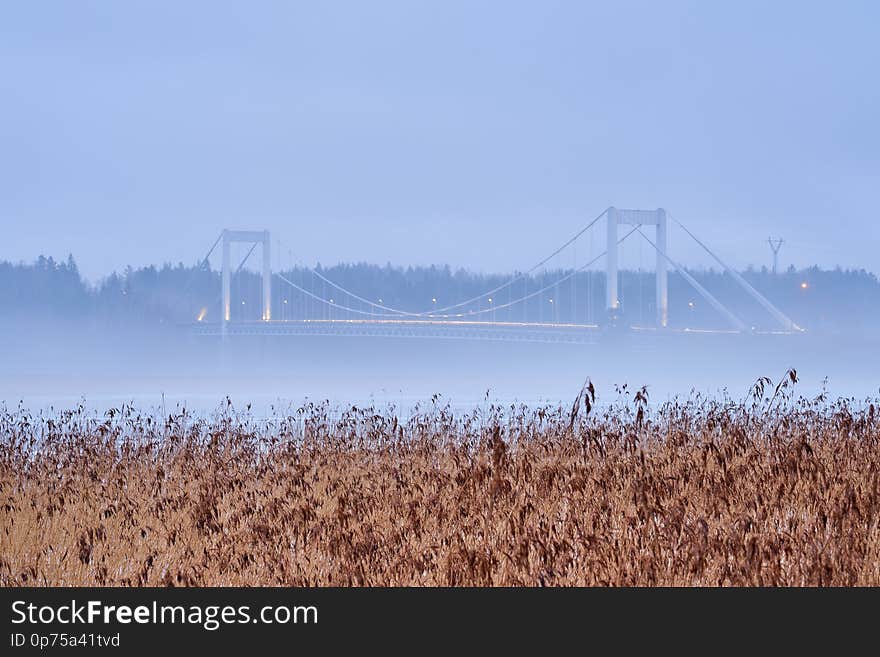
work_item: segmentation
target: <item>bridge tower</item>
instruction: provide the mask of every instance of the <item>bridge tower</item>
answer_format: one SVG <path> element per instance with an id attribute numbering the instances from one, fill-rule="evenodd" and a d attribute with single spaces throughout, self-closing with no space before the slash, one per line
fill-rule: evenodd
<path id="1" fill-rule="evenodd" d="M 606 283 L 606 304 L 609 314 L 613 315 L 620 307 L 618 288 L 618 224 L 641 225 L 654 225 L 656 229 L 656 263 L 655 274 L 656 322 L 658 327 L 665 328 L 668 323 L 668 275 L 666 258 L 667 248 L 667 212 L 661 208 L 653 211 L 643 210 L 625 210 L 612 207 L 607 210 L 607 260 Z"/>
<path id="2" fill-rule="evenodd" d="M 236 242 L 242 242 L 254 245 L 261 244 L 262 256 L 262 321 L 269 321 L 271 317 L 271 285 L 270 234 L 269 230 L 259 231 L 246 231 L 224 230 L 222 234 L 222 266 L 221 270 L 222 286 L 222 334 L 226 334 L 227 326 L 231 318 L 231 243 Z"/>

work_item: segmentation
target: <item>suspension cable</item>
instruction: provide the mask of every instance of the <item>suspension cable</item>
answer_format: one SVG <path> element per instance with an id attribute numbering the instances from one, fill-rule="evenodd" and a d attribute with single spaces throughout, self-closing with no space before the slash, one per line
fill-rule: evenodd
<path id="1" fill-rule="evenodd" d="M 196 277 L 197 272 L 204 270 L 205 265 L 209 263 L 209 259 L 216 247 L 223 237 L 224 231 L 221 231 L 217 238 L 205 256 L 200 260 L 196 270 L 191 272 L 184 285 L 179 291 L 176 304 L 177 307 L 186 302 L 185 295 L 191 287 Z"/>
<path id="2" fill-rule="evenodd" d="M 759 303 L 782 325 L 784 329 L 791 331 L 802 331 L 804 330 L 795 323 L 763 295 L 759 292 L 750 284 L 737 272 L 724 262 L 686 227 L 674 217 L 670 213 L 669 217 L 681 228 L 704 250 L 751 296 Z"/>
<path id="3" fill-rule="evenodd" d="M 726 316 L 733 325 L 739 330 L 744 332 L 748 331 L 746 325 L 713 295 L 701 285 L 685 270 L 683 266 L 674 260 L 666 253 L 662 250 L 639 229 L 640 235 L 666 260 L 677 270 L 688 283 L 722 314 Z"/>
<path id="4" fill-rule="evenodd" d="M 472 298 L 447 306 L 426 311 L 416 312 L 407 311 L 376 303 L 355 294 L 331 281 L 312 269 L 308 270 L 322 280 L 340 291 L 349 295 L 355 299 L 376 308 L 395 314 L 415 317 L 426 316 L 433 316 L 437 313 L 441 313 L 468 305 L 485 297 L 491 296 L 523 279 L 545 264 L 574 242 L 600 220 L 609 210 L 605 209 L 582 229 L 551 253 L 526 271 L 518 274 L 499 286 Z"/>
<path id="5" fill-rule="evenodd" d="M 454 319 L 480 315 L 507 308 L 535 297 L 555 287 L 574 276 L 579 272 L 587 269 L 607 254 L 607 249 L 579 268 L 571 272 L 562 278 L 510 302 L 484 309 L 451 314 L 427 314 L 421 316 L 431 319 Z M 279 273 L 274 273 L 278 278 L 300 292 L 311 298 L 328 306 L 335 307 L 347 312 L 381 318 L 396 317 L 393 315 L 380 315 L 372 312 L 350 307 L 342 304 L 332 303 L 326 299 L 309 291 L 294 283 Z M 640 228 L 640 223 L 618 240 L 617 245 L 622 243 Z"/>
<path id="6" fill-rule="evenodd" d="M 214 250 L 223 237 L 225 231 L 221 231 L 217 238 L 209 250 L 204 258 L 200 261 L 199 268 L 202 269 L 209 259 Z"/>

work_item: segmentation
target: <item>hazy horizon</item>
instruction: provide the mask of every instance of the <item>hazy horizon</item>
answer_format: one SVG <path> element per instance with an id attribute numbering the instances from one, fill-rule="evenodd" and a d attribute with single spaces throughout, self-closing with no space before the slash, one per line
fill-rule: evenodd
<path id="1" fill-rule="evenodd" d="M 487 276 L 512 276 L 528 268 L 523 266 L 509 270 L 486 270 L 465 265 L 455 266 L 441 262 L 408 263 L 356 261 L 346 262 L 323 262 L 317 261 L 312 263 L 296 261 L 291 264 L 281 257 L 279 265 L 273 264 L 273 271 L 283 271 L 300 267 L 328 269 L 350 266 L 390 267 L 398 271 L 415 270 L 441 269 L 448 268 L 452 271 Z M 40 257 L 51 258 L 57 263 L 62 263 L 72 256 L 84 281 L 91 286 L 98 285 L 114 275 L 122 276 L 127 268 L 138 269 L 153 267 L 157 269 L 182 266 L 191 267 L 199 265 L 203 260 L 201 256 L 188 261 L 157 260 L 144 262 L 137 265 L 130 264 L 91 276 L 82 271 L 80 260 L 75 253 L 39 253 L 30 258 L 10 259 L 0 259 L 0 263 L 26 266 L 35 264 Z M 779 269 L 780 273 L 792 272 L 804 272 L 815 268 L 822 272 L 843 271 L 864 271 L 874 276 L 880 277 L 880 270 L 876 271 L 866 267 L 847 266 L 840 263 L 824 267 L 814 264 L 796 267 L 791 262 L 785 266 L 781 263 Z M 645 249 L 640 267 L 637 262 L 631 267 L 625 265 L 620 267 L 620 272 L 653 272 L 653 261 Z M 688 271 L 721 273 L 724 269 L 716 263 L 704 262 L 696 266 L 687 266 Z M 772 266 L 772 258 L 770 262 L 747 263 L 739 272 L 770 270 Z M 249 259 L 242 269 L 259 275 L 259 255 L 252 256 L 257 265 L 251 263 Z M 211 271 L 220 272 L 219 257 L 213 254 L 208 263 Z M 600 262 L 589 270 L 599 273 L 604 272 L 604 267 Z M 566 271 L 567 267 L 560 267 L 560 271 Z M 534 265 L 531 261 L 523 265 Z"/>
<path id="2" fill-rule="evenodd" d="M 864 268 L 878 272 L 876 204 L 880 180 L 880 88 L 871 82 L 880 47 L 873 33 L 880 11 L 875 3 L 844 3 L 825 8 L 799 3 L 760 3 L 638 2 L 588 6 L 572 2 L 487 4 L 449 2 L 420 5 L 395 1 L 312 5 L 143 2 L 61 4 L 17 3 L 0 10 L 0 143 L 0 218 L 6 230 L 0 245 L 0 259 L 15 261 L 72 253 L 90 280 L 126 266 L 198 260 L 222 228 L 270 229 L 281 263 L 350 262 L 436 263 L 482 271 L 510 271 L 527 266 L 610 205 L 649 209 L 664 207 L 740 268 L 771 263 L 767 237 L 783 237 L 780 265 Z M 705 263 L 693 246 L 673 236 L 669 247 L 690 267 Z"/>
<path id="3" fill-rule="evenodd" d="M 93 284 L 129 266 L 199 263 L 223 228 L 272 231 L 272 269 L 345 263 L 441 266 L 482 274 L 527 271 L 610 206 L 669 212 L 669 254 L 689 269 L 720 269 L 677 225 L 681 222 L 735 269 L 771 267 L 770 237 L 783 239 L 778 268 L 879 272 L 880 90 L 876 77 L 880 4 L 858 1 L 821 6 L 792 2 L 504 2 L 410 2 L 249 3 L 92 0 L 74 3 L 10 3 L 0 10 L 0 261 L 33 263 L 41 253 L 62 262 L 72 253 L 82 276 Z M 197 317 L 220 318 L 219 277 L 204 277 L 195 295 L 188 279 L 149 271 L 86 293 L 69 269 L 0 267 L 4 284 L 0 344 L 7 352 L 0 396 L 157 393 L 283 395 L 304 392 L 356 399 L 385 390 L 404 398 L 437 392 L 475 399 L 493 387 L 505 398 L 571 397 L 588 375 L 605 386 L 625 381 L 669 392 L 742 386 L 796 366 L 811 390 L 827 375 L 847 393 L 878 389 L 870 354 L 877 351 L 877 275 L 753 276 L 754 283 L 792 319 L 781 321 L 728 277 L 698 276 L 712 292 L 698 296 L 670 273 L 670 329 L 739 327 L 743 334 L 804 324 L 811 334 L 712 342 L 614 338 L 580 346 L 456 343 L 439 339 L 266 337 L 219 345 L 188 334 Z M 647 275 L 620 277 L 620 317 L 606 311 L 605 290 L 592 278 L 557 295 L 540 270 L 529 284 L 504 292 L 522 308 L 497 317 L 533 321 L 563 316 L 604 328 L 649 324 L 663 313 Z M 478 306 L 499 281 L 454 281 L 439 293 L 420 281 L 362 276 L 345 280 L 351 316 L 371 317 L 392 288 L 404 313 L 474 298 L 477 317 L 496 317 L 496 309 Z M 548 270 L 604 269 L 605 234 L 601 223 L 545 265 Z M 305 321 L 339 312 L 340 305 L 313 275 L 289 305 Z M 256 322 L 261 311 L 257 277 L 242 275 L 233 281 L 236 319 Z M 619 270 L 652 272 L 657 255 L 638 235 L 619 246 Z M 710 316 L 716 294 L 743 319 Z M 240 262 L 250 245 L 236 244 L 231 261 Z M 247 379 L 252 357 L 262 375 Z M 763 313 L 759 325 L 744 311 Z M 77 324 L 64 313 L 81 310 Z"/>

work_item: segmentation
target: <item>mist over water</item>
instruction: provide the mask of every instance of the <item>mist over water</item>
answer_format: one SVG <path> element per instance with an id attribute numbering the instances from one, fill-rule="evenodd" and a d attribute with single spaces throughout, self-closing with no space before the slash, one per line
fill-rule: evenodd
<path id="1" fill-rule="evenodd" d="M 877 208 L 880 94 L 876 79 L 878 4 L 844 3 L 831 10 L 802 3 L 458 3 L 276 3 L 260 9 L 161 1 L 148 3 L 77 3 L 47 11 L 34 3 L 13 3 L 3 18 L 0 188 L 0 401 L 37 408 L 134 404 L 211 410 L 227 399 L 262 412 L 316 398 L 336 403 L 393 403 L 405 408 L 435 394 L 461 407 L 487 402 L 569 402 L 589 377 L 603 400 L 615 397 L 614 385 L 647 386 L 653 403 L 692 391 L 741 397 L 761 375 L 778 381 L 790 367 L 799 371 L 798 393 L 818 395 L 827 376 L 830 396 L 874 396 L 880 386 L 880 295 Z M 272 320 L 373 318 L 388 305 L 408 315 L 452 304 L 470 318 L 507 322 L 605 323 L 608 307 L 627 309 L 626 325 L 656 326 L 655 266 L 668 267 L 669 328 L 719 328 L 733 325 L 686 278 L 693 278 L 740 320 L 740 329 L 776 330 L 781 326 L 727 271 L 728 265 L 808 333 L 784 336 L 628 335 L 584 345 L 418 339 L 314 337 L 194 339 L 184 325 L 221 318 L 220 230 L 268 231 L 250 261 L 249 242 L 231 244 L 231 322 L 260 320 L 262 252 L 270 262 Z M 607 235 L 617 230 L 618 299 L 606 299 Z M 662 227 L 669 263 L 654 252 Z"/>
<path id="2" fill-rule="evenodd" d="M 466 409 L 486 403 L 569 404 L 588 377 L 595 384 L 600 404 L 617 399 L 616 386 L 627 384 L 630 390 L 647 384 L 652 404 L 692 393 L 743 398 L 760 375 L 779 380 L 790 367 L 798 371 L 797 393 L 809 397 L 821 393 L 826 377 L 829 396 L 876 397 L 880 385 L 877 338 L 810 335 L 640 335 L 598 336 L 593 344 L 560 344 L 412 338 L 300 336 L 273 337 L 195 338 L 175 328 L 157 332 L 91 329 L 75 324 L 20 323 L 5 327 L 0 338 L 7 349 L 0 377 L 0 398 L 9 408 L 21 404 L 31 410 L 73 408 L 80 403 L 99 413 L 124 403 L 159 411 L 180 406 L 205 414 L 231 401 L 240 410 L 250 404 L 252 412 L 259 415 L 293 412 L 305 400 L 327 400 L 333 405 L 393 405 L 404 412 L 438 394 L 454 408 Z"/>
<path id="3" fill-rule="evenodd" d="M 363 265 L 334 267 L 319 279 L 315 271 L 288 272 L 273 288 L 273 323 L 259 322 L 261 291 L 259 277 L 246 269 L 233 279 L 230 336 L 219 338 L 219 274 L 206 267 L 149 267 L 111 275 L 95 287 L 83 281 L 72 256 L 62 263 L 41 257 L 33 265 L 0 263 L 0 305 L 11 311 L 0 319 L 0 401 L 36 410 L 84 407 L 97 413 L 128 403 L 142 409 L 210 411 L 228 403 L 264 415 L 293 412 L 306 400 L 329 402 L 332 406 L 391 405 L 404 412 L 436 395 L 454 408 L 468 409 L 485 403 L 570 404 L 587 378 L 597 387 L 599 404 L 618 400 L 617 386 L 647 387 L 652 404 L 695 393 L 741 399 L 760 376 L 777 382 L 791 368 L 800 374 L 796 395 L 864 398 L 877 395 L 880 384 L 877 367 L 880 281 L 866 270 L 745 271 L 746 275 L 805 330 L 774 331 L 773 317 L 725 275 L 711 271 L 694 272 L 751 331 L 724 333 L 725 318 L 671 276 L 669 330 L 652 329 L 656 311 L 649 273 L 628 271 L 620 275 L 621 306 L 612 317 L 604 309 L 604 280 L 598 272 L 566 281 L 564 272 L 533 276 L 530 280 L 453 271 L 444 267 L 401 269 Z M 416 337 L 345 336 L 347 329 L 402 327 L 412 315 L 381 315 L 364 300 L 382 299 L 412 314 L 429 299 L 488 310 L 487 289 L 497 298 L 490 313 Z M 580 343 L 479 340 L 472 336 L 563 337 L 579 333 Z M 526 302 L 511 305 L 499 291 L 511 279 Z M 303 282 L 298 296 L 282 284 L 290 277 Z M 468 339 L 453 328 L 479 326 Z M 406 330 L 415 336 L 427 327 L 412 323 Z M 345 298 L 341 290 L 350 286 L 357 291 Z M 340 289 L 323 289 L 330 280 Z"/>

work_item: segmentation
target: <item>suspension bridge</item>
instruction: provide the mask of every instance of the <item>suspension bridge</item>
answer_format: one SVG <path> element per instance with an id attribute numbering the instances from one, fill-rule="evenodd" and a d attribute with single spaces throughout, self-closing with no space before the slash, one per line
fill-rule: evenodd
<path id="1" fill-rule="evenodd" d="M 534 265 L 479 294 L 443 305 L 432 298 L 428 307 L 418 309 L 399 307 L 383 300 L 389 295 L 367 297 L 365 292 L 351 289 L 329 278 L 317 268 L 307 268 L 298 281 L 272 269 L 270 231 L 223 230 L 203 260 L 205 264 L 219 245 L 222 253 L 220 303 L 220 317 L 212 321 L 203 308 L 191 328 L 195 335 L 227 338 L 235 336 L 373 336 L 448 339 L 588 343 L 604 332 L 711 333 L 736 334 L 761 333 L 792 334 L 804 331 L 799 326 L 665 209 L 637 210 L 609 207 Z M 766 316 L 769 325 L 758 328 L 742 318 L 701 283 L 678 262 L 669 250 L 669 231 L 674 226 L 695 243 L 750 297 Z M 619 265 L 622 245 L 633 238 L 647 246 L 654 262 L 653 319 L 635 322 L 623 312 Z M 694 293 L 715 310 L 720 326 L 712 328 L 671 327 L 669 315 L 669 271 L 677 272 Z M 260 316 L 251 318 L 233 312 L 232 283 L 258 245 L 262 252 Z M 580 307 L 601 309 L 596 313 L 578 316 L 575 277 L 604 269 L 604 294 L 597 300 L 595 286 L 589 286 Z M 573 250 L 572 265 L 546 279 L 547 265 Z M 583 261 L 577 260 L 577 246 L 589 237 L 590 247 L 594 246 L 593 232 L 604 229 L 598 254 L 582 247 Z M 250 247 L 240 265 L 233 271 L 231 253 L 236 242 Z M 568 312 L 563 319 L 558 312 L 567 285 L 572 286 Z M 273 285 L 284 290 L 281 312 L 273 308 Z M 541 309 L 536 319 L 534 307 Z"/>

